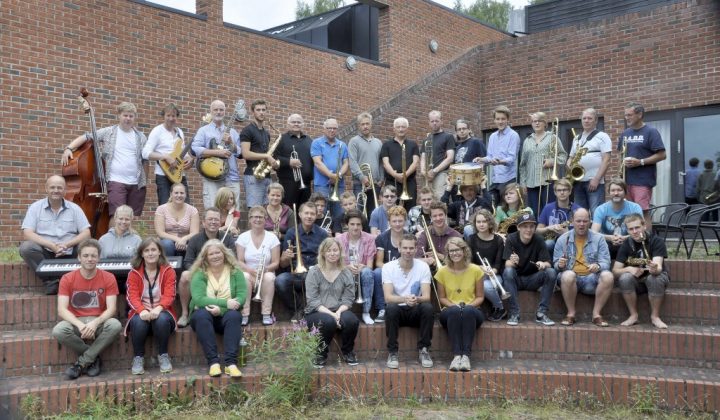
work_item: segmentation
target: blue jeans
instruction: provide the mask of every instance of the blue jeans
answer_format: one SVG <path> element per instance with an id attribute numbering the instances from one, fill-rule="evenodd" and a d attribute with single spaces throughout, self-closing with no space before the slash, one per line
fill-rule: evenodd
<path id="1" fill-rule="evenodd" d="M 167 257 L 174 256 L 183 256 L 185 255 L 185 251 L 178 251 L 175 246 L 175 242 L 171 240 L 167 239 L 161 239 L 160 242 Z"/>
<path id="2" fill-rule="evenodd" d="M 373 271 L 374 286 L 376 292 L 373 296 L 374 305 L 376 310 L 384 310 L 386 306 L 386 302 L 384 298 L 384 292 L 382 284 L 382 268 L 375 268 Z"/>
<path id="3" fill-rule="evenodd" d="M 574 183 L 573 191 L 574 193 L 574 202 L 580 206 L 589 210 L 592 214 L 598 206 L 604 202 L 605 196 L 605 184 L 599 184 L 598 188 L 593 192 L 588 191 L 589 181 L 579 182 Z"/>
<path id="4" fill-rule="evenodd" d="M 172 184 L 168 177 L 161 175 L 156 174 L 155 179 L 158 201 L 158 205 L 166 204 L 169 200 Z M 181 180 L 181 183 L 185 186 L 187 193 L 185 201 L 188 204 L 190 204 L 190 192 L 188 186 L 187 178 L 184 175 Z"/>
<path id="5" fill-rule="evenodd" d="M 548 311 L 550 302 L 553 294 L 557 276 L 556 271 L 552 268 L 548 268 L 542 271 L 526 276 L 519 276 L 514 268 L 505 267 L 502 275 L 504 287 L 511 295 L 508 301 L 510 315 L 519 315 L 520 309 L 517 298 L 518 294 L 518 290 L 525 290 L 536 291 L 541 288 L 541 298 L 536 312 L 545 314 Z"/>
<path id="6" fill-rule="evenodd" d="M 327 199 L 326 207 L 326 211 L 329 210 L 332 218 L 334 219 L 338 217 L 343 214 L 343 212 L 340 201 L 333 202 L 328 199 L 332 193 L 332 187 L 328 186 L 324 186 L 314 185 L 314 192 L 319 193 Z M 344 187 L 341 183 L 338 188 L 338 196 L 342 195 L 344 191 Z"/>
<path id="7" fill-rule="evenodd" d="M 536 218 L 537 218 L 542 210 L 548 202 L 552 202 L 556 200 L 553 188 L 554 183 L 540 187 L 527 188 L 527 206 L 531 208 Z M 538 206 L 538 198 L 540 203 Z M 546 200 L 546 194 L 548 197 Z"/>
<path id="8" fill-rule="evenodd" d="M 362 287 L 362 295 L 364 302 L 362 305 L 363 313 L 369 313 L 374 299 L 376 302 L 376 309 L 380 310 L 384 308 L 384 298 L 381 279 L 375 279 L 375 274 L 373 270 L 365 266 L 360 273 L 360 279 Z M 381 308 L 377 305 L 378 294 L 383 303 Z"/>
<path id="9" fill-rule="evenodd" d="M 483 312 L 476 307 L 465 305 L 464 307 L 456 306 L 451 306 L 441 311 L 439 318 L 441 325 L 446 329 L 451 342 L 453 355 L 463 355 L 470 356 L 471 352 L 471 348 L 475 338 L 477 328 L 479 328 L 485 319 Z"/>
<path id="10" fill-rule="evenodd" d="M 267 188 L 271 182 L 271 178 L 266 178 L 259 180 L 253 175 L 244 175 L 243 177 L 246 196 L 247 207 L 250 208 L 256 206 L 261 206 L 267 204 Z"/>
<path id="11" fill-rule="evenodd" d="M 204 351 L 209 366 L 220 362 L 218 354 L 215 333 L 223 335 L 223 343 L 225 366 L 236 364 L 238 363 L 238 352 L 240 340 L 242 339 L 242 327 L 241 325 L 242 317 L 239 311 L 235 310 L 228 310 L 223 316 L 214 316 L 204 308 L 200 308 L 193 312 L 190 323 L 197 336 L 198 340 Z"/>
<path id="12" fill-rule="evenodd" d="M 505 307 L 504 306 L 501 298 L 497 290 L 493 285 L 491 281 L 486 277 L 483 284 L 484 289 L 484 293 L 485 299 L 491 303 L 493 308 L 501 309 Z M 502 278 L 498 276 L 498 280 L 502 282 Z"/>
<path id="13" fill-rule="evenodd" d="M 156 338 L 158 345 L 158 354 L 164 354 L 168 353 L 168 343 L 170 335 L 174 332 L 175 327 L 175 323 L 171 314 L 166 311 L 162 311 L 156 319 L 151 321 L 145 321 L 140 318 L 139 314 L 136 314 L 130 319 L 128 328 L 130 330 L 134 352 L 134 356 L 144 356 L 145 352 L 145 342 L 150 332 Z"/>

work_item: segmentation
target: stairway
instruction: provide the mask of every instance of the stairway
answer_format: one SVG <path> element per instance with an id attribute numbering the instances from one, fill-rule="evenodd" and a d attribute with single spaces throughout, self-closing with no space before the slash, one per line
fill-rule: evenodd
<path id="1" fill-rule="evenodd" d="M 358 395 L 445 400 L 505 397 L 535 399 L 561 394 L 570 396 L 589 395 L 604 401 L 628 402 L 637 386 L 654 385 L 662 403 L 668 407 L 715 411 L 720 409 L 720 276 L 720 262 L 676 260 L 668 262 L 672 279 L 662 311 L 663 318 L 671 327 L 662 332 L 650 326 L 647 298 L 640 297 L 641 324 L 628 328 L 617 326 L 627 315 L 621 294 L 614 291 L 603 313 L 612 325 L 607 328 L 594 327 L 589 321 L 593 299 L 582 295 L 578 296 L 578 323 L 571 327 L 556 326 L 546 327 L 534 322 L 533 314 L 539 295 L 533 292 L 520 292 L 521 324 L 516 327 L 487 322 L 480 328 L 473 350 L 473 370 L 468 373 L 449 372 L 450 344 L 444 331 L 437 322 L 433 334 L 432 355 L 436 363 L 433 369 L 421 369 L 417 358 L 415 329 L 402 328 L 400 338 L 400 370 L 386 369 L 385 331 L 383 325 L 361 326 L 356 345 L 360 366 L 350 367 L 339 362 L 339 346 L 333 346 L 328 366 L 314 374 L 315 390 L 326 395 Z M 63 381 L 62 373 L 76 358 L 75 354 L 59 345 L 51 336 L 51 328 L 57 321 L 56 298 L 43 295 L 40 281 L 22 264 L 0 265 L 0 418 L 20 418 L 20 404 L 25 396 L 32 394 L 43 400 L 50 414 L 75 409 L 79 402 L 91 395 L 110 396 L 133 401 L 138 390 L 151 391 L 154 398 L 174 393 L 196 397 L 231 383 L 229 378 L 208 378 L 202 350 L 190 328 L 179 330 L 171 337 L 169 350 L 175 369 L 170 375 L 160 375 L 154 360 L 146 362 L 146 374 L 138 377 L 130 374 L 132 347 L 123 337 L 103 354 L 103 373 L 97 378 L 82 377 L 75 381 Z M 288 313 L 276 303 L 275 308 L 280 322 L 271 327 L 261 327 L 257 314 L 247 331 L 262 337 L 269 331 L 279 333 L 290 326 Z M 239 384 L 251 391 L 258 388 L 265 369 L 249 360 Z M 549 315 L 557 321 L 565 314 L 561 294 L 555 293 Z M 157 355 L 154 344 L 148 339 L 147 356 Z M 125 314 L 125 300 L 119 299 L 119 313 Z"/>

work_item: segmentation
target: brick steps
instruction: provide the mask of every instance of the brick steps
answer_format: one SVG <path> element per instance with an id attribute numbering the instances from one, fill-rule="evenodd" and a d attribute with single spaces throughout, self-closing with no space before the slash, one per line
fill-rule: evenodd
<path id="1" fill-rule="evenodd" d="M 720 329 L 716 327 L 671 326 L 668 331 L 659 331 L 649 326 L 599 328 L 590 324 L 580 323 L 572 327 L 547 327 L 528 321 L 515 328 L 502 323 L 487 323 L 480 329 L 473 347 L 474 357 L 479 360 L 517 359 L 538 360 L 567 360 L 628 363 L 715 369 L 720 368 Z M 71 350 L 59 346 L 48 329 L 0 333 L 0 352 L 3 362 L 0 378 L 6 378 L 31 375 L 46 375 L 60 373 L 77 358 Z M 169 351 L 176 366 L 202 364 L 206 361 L 192 329 L 187 328 L 179 331 L 171 337 Z M 360 328 L 355 348 L 363 360 L 384 360 L 387 354 L 384 325 L 364 326 Z M 109 369 L 124 369 L 130 365 L 133 355 L 131 342 L 125 343 L 121 342 L 103 352 L 104 365 Z M 432 352 L 438 357 L 449 359 L 451 347 L 445 331 L 437 321 L 433 333 Z M 402 328 L 400 338 L 401 356 L 415 357 L 417 336 L 414 329 Z M 249 333 L 262 340 L 267 333 L 281 334 L 284 328 L 290 328 L 289 323 L 282 323 L 270 328 L 258 327 L 249 329 Z M 148 340 L 145 353 L 151 357 L 157 354 L 154 344 Z M 339 353 L 339 340 L 331 350 Z"/>
<path id="2" fill-rule="evenodd" d="M 314 372 L 314 390 L 321 398 L 354 397 L 404 398 L 411 396 L 425 400 L 441 401 L 486 398 L 517 398 L 532 399 L 554 397 L 573 400 L 587 398 L 624 403 L 631 402 L 635 388 L 651 384 L 657 387 L 660 404 L 669 407 L 714 411 L 720 408 L 720 375 L 715 370 L 628 365 L 630 364 L 563 361 L 522 361 L 508 360 L 474 361 L 472 371 L 467 373 L 450 372 L 446 361 L 436 360 L 435 367 L 428 369 L 421 368 L 415 359 L 407 361 L 401 359 L 400 370 L 387 369 L 382 361 L 364 361 L 358 366 L 350 367 L 331 360 L 327 368 Z M 160 399 L 172 393 L 191 398 L 234 384 L 248 391 L 258 390 L 261 385 L 258 367 L 250 365 L 243 368 L 244 378 L 234 381 L 226 377 L 210 378 L 204 366 L 177 367 L 171 374 L 161 375 L 155 370 L 149 370 L 143 376 L 133 376 L 127 370 L 117 371 L 108 370 L 96 378 L 82 377 L 75 381 L 66 381 L 58 374 L 0 381 L 0 417 L 17 415 L 22 399 L 29 394 L 40 397 L 50 414 L 77 409 L 79 402 L 91 396 L 106 397 L 138 404 L 149 404 L 153 398 Z"/>
<path id="3" fill-rule="evenodd" d="M 6 293 L 0 296 L 0 331 L 9 331 L 51 328 L 59 321 L 56 310 L 57 300 L 56 296 L 47 296 L 29 291 L 17 293 Z M 720 325 L 720 291 L 691 289 L 668 289 L 662 311 L 662 316 L 665 321 L 671 324 L 703 325 L 708 326 Z M 620 323 L 627 317 L 628 313 L 620 292 L 616 289 L 607 303 L 603 312 L 608 320 L 613 323 Z M 532 319 L 539 297 L 538 293 L 520 291 L 520 304 L 523 311 L 522 315 L 524 319 Z M 579 295 L 576 304 L 578 321 L 590 322 L 594 297 L 591 296 Z M 549 315 L 557 321 L 564 317 L 566 309 L 560 293 L 556 292 L 551 303 Z M 647 297 L 639 298 L 640 322 L 649 323 L 649 305 Z M 277 318 L 281 320 L 288 320 L 291 315 L 276 299 L 274 307 Z M 121 320 L 126 320 L 127 305 L 124 295 L 120 295 L 118 301 L 118 313 Z M 254 303 L 252 308 L 253 320 L 259 320 L 259 304 Z M 359 315 L 361 310 L 356 304 L 353 309 Z M 486 303 L 486 313 L 489 313 L 490 306 Z M 176 309 L 179 313 L 179 305 L 176 301 Z"/>

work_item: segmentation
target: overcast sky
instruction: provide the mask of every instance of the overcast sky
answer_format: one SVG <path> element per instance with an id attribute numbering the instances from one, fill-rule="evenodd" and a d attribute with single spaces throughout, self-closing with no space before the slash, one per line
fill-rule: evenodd
<path id="1" fill-rule="evenodd" d="M 295 20 L 295 14 L 296 0 L 224 0 L 224 21 L 238 25 L 258 30 L 262 30 L 284 24 Z M 155 3 L 165 5 L 189 12 L 195 13 L 195 0 L 147 0 Z M 521 8 L 528 4 L 528 0 L 509 0 L 514 8 Z M 454 0 L 433 0 L 450 8 L 454 4 Z M 345 4 L 355 3 L 351 0 L 345 0 Z M 472 0 L 463 0 L 465 4 L 472 3 Z M 307 0 L 306 3 L 312 3 L 312 0 Z"/>

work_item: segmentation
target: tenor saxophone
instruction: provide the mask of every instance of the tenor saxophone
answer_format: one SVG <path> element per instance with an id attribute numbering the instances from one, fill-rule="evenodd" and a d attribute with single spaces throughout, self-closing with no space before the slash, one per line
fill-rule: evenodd
<path id="1" fill-rule="evenodd" d="M 253 175 L 254 175 L 256 179 L 261 180 L 265 178 L 270 174 L 271 168 L 267 160 L 263 159 L 264 160 L 260 161 L 253 171 Z M 270 145 L 267 153 L 272 156 L 280 142 L 282 135 L 279 131 L 275 130 L 273 126 L 268 123 L 271 129 L 278 132 L 278 136 Z"/>

